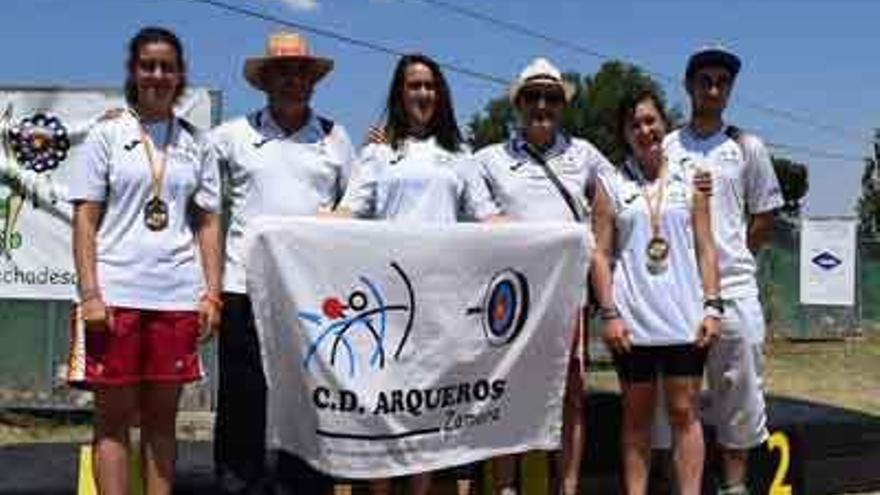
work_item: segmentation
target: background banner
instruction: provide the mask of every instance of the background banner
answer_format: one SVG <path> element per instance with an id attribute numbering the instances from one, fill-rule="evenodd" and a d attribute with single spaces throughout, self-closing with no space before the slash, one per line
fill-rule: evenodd
<path id="1" fill-rule="evenodd" d="M 76 280 L 71 251 L 71 227 L 72 209 L 67 200 L 67 186 L 77 149 L 89 130 L 108 109 L 126 107 L 122 89 L 16 88 L 0 88 L 0 298 L 31 299 L 73 299 Z M 190 89 L 181 99 L 177 114 L 201 128 L 209 129 L 214 122 L 219 94 L 208 89 Z"/>
<path id="2" fill-rule="evenodd" d="M 817 305 L 855 306 L 857 233 L 858 223 L 856 219 L 832 219 L 803 219 L 801 226 L 800 286 L 800 304 Z"/>
<path id="3" fill-rule="evenodd" d="M 564 383 L 576 316 L 584 299 L 586 269 L 591 247 L 582 224 L 418 225 L 360 221 L 264 218 L 255 223 L 247 263 L 248 291 L 252 298 L 268 384 L 268 445 L 295 453 L 315 467 L 336 476 L 354 478 L 397 476 L 464 464 L 502 454 L 559 447 Z"/>

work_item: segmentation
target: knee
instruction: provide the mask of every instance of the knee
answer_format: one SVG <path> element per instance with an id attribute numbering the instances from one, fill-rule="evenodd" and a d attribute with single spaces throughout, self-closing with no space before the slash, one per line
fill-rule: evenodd
<path id="1" fill-rule="evenodd" d="M 696 405 L 693 401 L 678 401 L 668 403 L 667 410 L 670 426 L 674 429 L 684 429 L 689 427 L 698 422 L 698 415 Z"/>

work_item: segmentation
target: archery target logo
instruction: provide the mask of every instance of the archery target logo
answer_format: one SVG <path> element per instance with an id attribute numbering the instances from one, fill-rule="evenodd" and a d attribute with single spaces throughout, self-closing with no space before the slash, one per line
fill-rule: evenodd
<path id="1" fill-rule="evenodd" d="M 501 346 L 512 342 L 517 336 L 526 322 L 529 308 L 529 288 L 527 278 L 520 272 L 511 268 L 507 268 L 496 273 L 487 285 L 480 305 L 467 310 L 468 315 L 478 315 L 487 341 L 494 346 Z"/>

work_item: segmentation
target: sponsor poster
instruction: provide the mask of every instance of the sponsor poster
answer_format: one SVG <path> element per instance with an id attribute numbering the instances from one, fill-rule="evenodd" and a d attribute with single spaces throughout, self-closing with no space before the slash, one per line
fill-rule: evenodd
<path id="1" fill-rule="evenodd" d="M 254 224 L 247 262 L 248 291 L 252 299 L 268 385 L 267 441 L 270 447 L 291 451 L 322 471 L 341 477 L 368 478 L 402 475 L 460 465 L 508 453 L 559 448 L 564 384 L 572 338 L 584 293 L 590 242 L 580 224 L 462 224 L 438 226 L 362 221 L 264 218 Z"/>
<path id="2" fill-rule="evenodd" d="M 67 199 L 67 182 L 76 160 L 77 147 L 85 138 L 90 128 L 110 109 L 123 108 L 125 104 L 122 89 L 12 88 L 0 88 L 0 298 L 62 300 L 73 298 L 76 280 L 71 251 L 71 228 L 72 208 Z M 178 114 L 200 128 L 209 129 L 214 121 L 213 113 L 218 106 L 211 103 L 220 95 L 205 89 L 191 89 L 181 99 Z"/>
<path id="3" fill-rule="evenodd" d="M 800 303 L 809 305 L 853 306 L 855 302 L 856 276 L 857 223 L 856 219 L 803 219 L 801 227 L 800 278 Z"/>

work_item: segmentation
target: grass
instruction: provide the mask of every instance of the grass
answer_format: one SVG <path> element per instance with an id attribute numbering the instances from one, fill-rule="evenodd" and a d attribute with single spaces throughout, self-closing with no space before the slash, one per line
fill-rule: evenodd
<path id="1" fill-rule="evenodd" d="M 767 344 L 766 379 L 767 390 L 770 394 L 803 399 L 842 407 L 880 416 L 880 331 L 875 330 L 866 332 L 866 336 L 838 341 L 821 341 L 795 342 L 779 339 Z M 588 387 L 592 389 L 618 391 L 618 385 L 613 369 L 607 366 L 590 373 Z"/>

